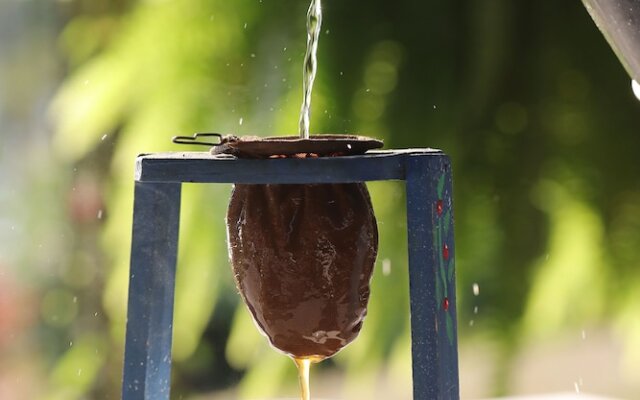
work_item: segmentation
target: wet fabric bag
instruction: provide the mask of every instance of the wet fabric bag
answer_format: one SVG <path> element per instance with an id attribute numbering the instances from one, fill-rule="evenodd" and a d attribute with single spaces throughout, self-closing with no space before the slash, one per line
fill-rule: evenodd
<path id="1" fill-rule="evenodd" d="M 378 235 L 376 221 L 368 191 L 364 183 L 346 183 L 342 184 L 265 184 L 261 185 L 235 184 L 227 213 L 227 223 L 230 259 L 237 287 L 255 322 L 276 349 L 297 358 L 312 357 L 321 359 L 332 356 L 357 337 L 363 324 L 370 292 L 369 285 L 378 248 Z M 302 143 L 296 138 L 233 138 L 214 150 L 242 157 L 259 158 L 340 156 L 362 153 L 371 148 L 380 147 L 382 143 L 373 139 L 348 136 L 319 136 Z"/>

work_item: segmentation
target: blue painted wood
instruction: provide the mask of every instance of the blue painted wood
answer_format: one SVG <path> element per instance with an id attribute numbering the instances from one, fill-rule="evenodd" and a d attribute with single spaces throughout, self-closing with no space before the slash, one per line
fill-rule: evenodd
<path id="1" fill-rule="evenodd" d="M 185 153 L 169 153 L 138 156 L 136 166 L 136 179 L 145 182 L 177 182 L 258 184 L 269 183 L 343 183 L 385 180 L 404 180 L 404 158 L 409 154 L 437 155 L 442 154 L 439 150 L 425 149 L 410 149 L 406 150 L 372 152 L 359 156 L 296 159 L 296 158 L 262 160 L 240 159 L 225 155 L 215 156 L 205 152 Z"/>
<path id="2" fill-rule="evenodd" d="M 126 337 L 122 395 L 123 400 L 168 400 L 170 392 L 171 354 L 174 292 L 178 236 L 181 185 L 174 183 L 146 183 L 136 182 L 135 190 L 133 230 Z"/>
<path id="3" fill-rule="evenodd" d="M 448 399 L 459 399 L 459 394 L 456 314 L 455 287 L 455 261 L 453 239 L 453 217 L 451 205 L 451 171 L 448 158 L 443 155 L 438 157 L 409 156 L 406 160 L 406 175 L 409 269 L 412 347 L 413 386 L 415 400 Z M 449 226 L 445 228 L 445 220 L 448 220 Z"/>
<path id="4" fill-rule="evenodd" d="M 455 282 L 455 265 L 451 192 L 451 169 L 448 157 L 436 149 L 410 149 L 370 152 L 365 155 L 330 158 L 243 160 L 228 156 L 213 156 L 208 153 L 164 153 L 139 156 L 136 163 L 136 193 L 134 209 L 134 235 L 132 247 L 131 273 L 123 390 L 123 400 L 168 400 L 169 390 L 171 331 L 181 182 L 212 183 L 338 183 L 380 180 L 406 180 L 412 345 L 414 400 L 459 399 Z"/>

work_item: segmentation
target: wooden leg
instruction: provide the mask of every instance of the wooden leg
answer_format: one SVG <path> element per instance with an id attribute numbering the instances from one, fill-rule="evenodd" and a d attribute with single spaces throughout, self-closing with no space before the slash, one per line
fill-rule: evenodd
<path id="1" fill-rule="evenodd" d="M 455 289 L 455 265 L 453 231 L 453 218 L 451 198 L 451 168 L 447 156 L 429 156 L 409 155 L 406 160 L 406 176 L 410 289 L 413 379 L 414 400 L 424 400 L 459 399 L 456 310 Z"/>
<path id="2" fill-rule="evenodd" d="M 130 273 L 122 399 L 127 400 L 168 400 L 170 393 L 171 352 L 174 295 L 180 204 L 181 185 L 173 183 L 148 183 L 136 182 L 135 189 L 133 232 Z"/>

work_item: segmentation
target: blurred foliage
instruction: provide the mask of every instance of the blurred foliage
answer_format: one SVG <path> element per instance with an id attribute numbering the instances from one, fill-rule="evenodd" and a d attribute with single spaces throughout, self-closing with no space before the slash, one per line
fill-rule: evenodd
<path id="1" fill-rule="evenodd" d="M 360 133 L 384 139 L 387 147 L 439 147 L 451 155 L 454 167 L 460 330 L 463 337 L 480 333 L 502 344 L 495 393 L 507 392 L 511 358 L 518 345 L 533 337 L 613 320 L 628 344 L 628 368 L 640 366 L 640 294 L 640 176 L 637 169 L 640 117 L 627 77 L 579 1 L 392 2 L 375 0 L 363 3 L 326 1 L 319 70 L 313 101 L 312 132 Z M 52 398 L 80 398 L 88 391 L 118 392 L 125 316 L 133 186 L 133 162 L 138 153 L 181 149 L 168 142 L 171 136 L 204 130 L 240 134 L 281 135 L 295 133 L 301 98 L 301 78 L 306 1 L 194 0 L 131 1 L 76 2 L 69 10 L 70 19 L 58 40 L 70 70 L 49 111 L 55 126 L 54 150 L 63 162 L 76 167 L 101 159 L 91 174 L 105 194 L 105 229 L 100 235 L 101 259 L 107 268 L 101 300 L 110 333 L 107 337 L 99 328 L 60 356 L 51 378 Z M 266 346 L 237 297 L 228 267 L 223 219 L 230 188 L 220 185 L 184 185 L 174 327 L 175 393 L 186 394 L 232 385 L 241 378 L 242 397 L 270 396 L 292 379 L 292 363 Z M 365 381 L 372 392 L 382 364 L 395 376 L 408 377 L 408 296 L 403 189 L 399 183 L 370 183 L 381 234 L 380 256 L 373 282 L 369 314 L 360 338 L 332 361 L 361 389 Z M 45 304 L 64 311 L 53 325 L 67 323 L 78 313 L 68 291 L 52 289 Z M 89 243 L 73 251 L 79 259 Z M 470 289 L 475 282 L 481 290 L 477 297 Z M 97 349 L 109 349 L 95 358 L 90 354 Z M 383 274 L 382 262 L 391 268 Z"/>

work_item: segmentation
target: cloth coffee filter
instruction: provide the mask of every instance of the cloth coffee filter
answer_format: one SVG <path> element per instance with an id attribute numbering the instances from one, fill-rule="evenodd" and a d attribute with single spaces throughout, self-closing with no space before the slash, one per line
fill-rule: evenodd
<path id="1" fill-rule="evenodd" d="M 368 191 L 364 183 L 340 184 L 272 184 L 258 185 L 238 184 L 234 186 L 227 214 L 227 223 L 230 259 L 237 287 L 255 322 L 276 349 L 296 358 L 313 357 L 322 359 L 333 355 L 357 337 L 363 324 L 370 292 L 369 285 L 378 248 L 378 235 L 376 221 Z M 296 157 L 305 156 L 316 157 L 361 154 L 370 149 L 382 147 L 382 142 L 374 139 L 355 136 L 323 135 L 305 139 L 284 137 L 268 138 L 232 138 L 215 147 L 213 151 L 251 158 Z"/>

